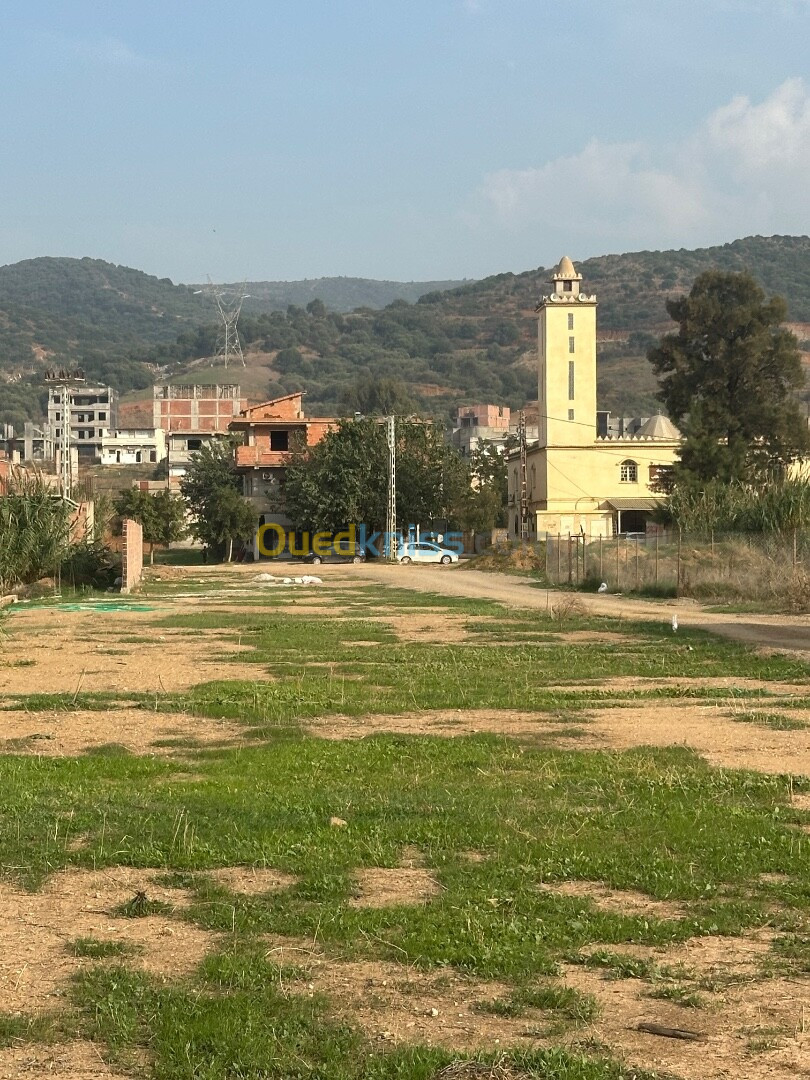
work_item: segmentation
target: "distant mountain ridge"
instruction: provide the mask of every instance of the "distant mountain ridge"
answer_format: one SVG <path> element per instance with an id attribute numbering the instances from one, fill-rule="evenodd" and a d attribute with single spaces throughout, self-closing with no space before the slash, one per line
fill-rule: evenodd
<path id="1" fill-rule="evenodd" d="M 251 295 L 245 303 L 245 311 L 284 310 L 289 304 L 304 307 L 313 300 L 320 300 L 332 311 L 346 313 L 361 308 L 380 309 L 399 299 L 413 304 L 425 293 L 448 290 L 469 284 L 469 280 L 427 281 L 404 282 L 339 276 L 291 281 L 246 281 L 244 290 Z M 221 286 L 234 291 L 242 286 L 240 282 Z M 192 286 L 196 289 L 203 286 Z"/>

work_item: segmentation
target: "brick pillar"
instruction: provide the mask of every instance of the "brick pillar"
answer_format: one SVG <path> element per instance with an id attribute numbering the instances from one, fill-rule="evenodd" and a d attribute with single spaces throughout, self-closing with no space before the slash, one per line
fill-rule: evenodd
<path id="1" fill-rule="evenodd" d="M 143 566 L 143 530 L 141 524 L 131 519 L 125 519 L 123 523 L 122 564 L 122 572 L 121 593 L 128 593 L 137 585 L 141 578 Z"/>

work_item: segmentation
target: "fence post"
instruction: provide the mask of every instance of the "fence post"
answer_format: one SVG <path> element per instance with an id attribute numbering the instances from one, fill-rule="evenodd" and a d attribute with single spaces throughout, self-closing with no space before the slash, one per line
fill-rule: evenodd
<path id="1" fill-rule="evenodd" d="M 798 559 L 797 529 L 794 526 L 793 533 L 793 565 L 794 573 L 796 568 Z"/>
<path id="2" fill-rule="evenodd" d="M 659 580 L 659 535 L 656 531 L 655 538 L 655 585 L 658 586 Z"/>
<path id="3" fill-rule="evenodd" d="M 639 540 L 636 536 L 635 543 L 635 588 L 637 592 L 639 588 Z"/>
<path id="4" fill-rule="evenodd" d="M 548 581 L 549 571 L 549 554 L 548 550 L 549 544 L 549 534 L 546 529 L 545 544 L 545 575 L 546 581 Z"/>
<path id="5" fill-rule="evenodd" d="M 681 593 L 681 562 L 682 540 L 682 533 L 679 527 L 677 551 L 676 574 L 676 597 L 680 597 Z"/>
<path id="6" fill-rule="evenodd" d="M 583 531 L 582 536 L 582 576 L 583 582 L 587 577 L 587 566 L 586 562 L 587 554 L 587 543 L 585 535 Z"/>
<path id="7" fill-rule="evenodd" d="M 572 537 L 569 531 L 568 538 L 568 583 L 570 586 L 573 582 L 572 550 Z"/>
<path id="8" fill-rule="evenodd" d="M 600 532 L 599 539 L 599 575 L 600 583 L 603 579 L 603 536 Z"/>
<path id="9" fill-rule="evenodd" d="M 561 535 L 558 531 L 557 542 L 557 579 L 556 584 L 559 585 L 561 580 Z"/>
<path id="10" fill-rule="evenodd" d="M 617 591 L 620 591 L 621 586 L 620 569 L 620 539 L 618 533 L 616 535 L 616 585 Z"/>

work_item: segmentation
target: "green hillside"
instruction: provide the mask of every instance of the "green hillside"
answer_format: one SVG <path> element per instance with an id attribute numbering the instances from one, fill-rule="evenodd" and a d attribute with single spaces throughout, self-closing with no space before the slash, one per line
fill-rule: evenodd
<path id="1" fill-rule="evenodd" d="M 372 309 L 396 288 L 418 290 L 432 284 L 375 282 L 344 278 L 288 283 L 252 282 L 239 329 L 251 364 L 249 372 L 228 372 L 227 379 L 239 378 L 253 397 L 304 389 L 310 414 L 353 408 L 358 400 L 353 388 L 374 379 L 397 377 L 405 384 L 409 405 L 438 416 L 449 415 L 458 403 L 482 400 L 519 407 L 535 397 L 535 303 L 547 287 L 548 267 L 517 274 L 505 273 L 450 289 L 432 289 L 413 304 L 401 297 L 380 310 Z M 0 268 L 0 376 L 11 380 L 0 388 L 0 421 L 21 422 L 41 409 L 41 372 L 48 363 L 83 363 L 90 376 L 108 381 L 122 391 L 146 388 L 157 376 L 211 380 L 225 376 L 200 360 L 213 352 L 216 332 L 209 299 L 184 286 L 95 260 L 37 259 Z M 710 267 L 751 271 L 767 290 L 786 296 L 792 321 L 810 323 L 810 237 L 753 237 L 715 248 L 602 256 L 579 263 L 585 287 L 599 298 L 599 406 L 616 412 L 646 413 L 654 409 L 656 385 L 644 355 L 654 336 L 668 327 L 665 298 L 688 290 L 695 275 Z M 356 302 L 359 309 L 348 313 L 335 309 Z"/>
<path id="2" fill-rule="evenodd" d="M 517 274 L 500 274 L 453 290 L 426 294 L 415 305 L 399 301 L 378 312 L 330 313 L 317 305 L 257 316 L 246 314 L 241 324 L 242 337 L 250 349 L 251 371 L 243 376 L 252 393 L 280 394 L 300 389 L 307 391 L 307 408 L 313 415 L 361 405 L 352 390 L 358 381 L 396 377 L 405 383 L 414 408 L 441 416 L 450 414 L 457 404 L 479 399 L 518 407 L 536 397 L 536 301 L 548 288 L 549 268 Z M 711 267 L 751 271 L 768 290 L 785 294 L 793 321 L 810 321 L 810 237 L 754 237 L 721 247 L 692 251 L 644 252 L 595 258 L 578 264 L 586 291 L 595 291 L 599 300 L 599 406 L 618 413 L 645 414 L 657 409 L 657 384 L 645 356 L 649 346 L 670 324 L 665 307 L 666 297 L 688 291 L 696 274 Z M 197 333 L 150 354 L 149 358 L 181 374 L 187 362 L 206 353 L 206 336 Z M 194 369 L 194 378 L 222 378 L 224 373 L 201 366 Z"/>

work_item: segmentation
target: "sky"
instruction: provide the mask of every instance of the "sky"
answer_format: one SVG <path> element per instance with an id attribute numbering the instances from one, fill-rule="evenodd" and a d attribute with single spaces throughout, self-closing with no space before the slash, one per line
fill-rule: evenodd
<path id="1" fill-rule="evenodd" d="M 340 275 L 405 280 L 471 278 L 550 265 L 566 252 L 576 259 L 620 251 L 705 246 L 755 234 L 806 234 L 810 218 L 810 0 L 155 0 L 124 4 L 115 0 L 4 0 L 0 47 L 0 265 L 42 255 L 102 258 L 182 282 L 296 279 Z"/>

